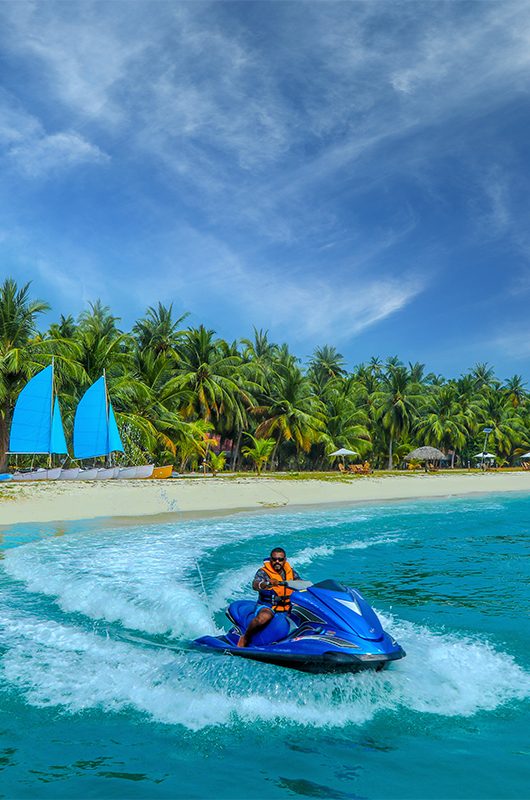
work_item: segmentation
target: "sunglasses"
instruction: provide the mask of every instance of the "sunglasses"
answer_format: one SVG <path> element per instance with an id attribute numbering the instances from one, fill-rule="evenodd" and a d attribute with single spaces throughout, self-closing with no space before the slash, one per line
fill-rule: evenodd
<path id="1" fill-rule="evenodd" d="M 271 557 L 271 562 L 282 562 L 286 560 L 286 558 L 284 557 Z"/>

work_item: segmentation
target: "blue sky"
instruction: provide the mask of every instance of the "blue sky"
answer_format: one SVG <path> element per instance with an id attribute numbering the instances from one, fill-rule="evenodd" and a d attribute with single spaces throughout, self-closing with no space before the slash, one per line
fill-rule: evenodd
<path id="1" fill-rule="evenodd" d="M 191 325 L 203 323 L 228 340 L 250 335 L 255 324 L 305 359 L 317 345 L 331 344 L 344 354 L 350 367 L 374 355 L 426 362 L 428 370 L 453 376 L 484 360 L 504 379 L 517 372 L 530 381 L 530 4 L 526 2 L 235 2 L 194 3 L 134 2 L 15 2 L 0 3 L 0 272 L 33 283 L 34 294 L 52 303 L 50 320 L 79 311 L 97 297 L 112 307 L 126 329 L 151 304 L 173 302 L 176 312 L 189 311 Z"/>

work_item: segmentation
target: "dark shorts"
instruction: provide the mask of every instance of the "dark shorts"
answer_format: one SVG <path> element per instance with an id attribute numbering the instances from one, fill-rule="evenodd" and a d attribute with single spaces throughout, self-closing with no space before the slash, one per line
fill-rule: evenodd
<path id="1" fill-rule="evenodd" d="M 270 611 L 274 614 L 275 613 L 271 607 L 264 604 L 257 603 L 256 606 L 255 612 L 255 616 L 257 616 L 262 609 L 266 609 Z"/>
<path id="2" fill-rule="evenodd" d="M 275 611 L 272 607 L 258 602 L 256 605 L 255 613 L 255 617 L 262 609 L 266 609 L 270 611 L 274 614 L 279 613 L 283 613 L 287 612 L 291 609 L 289 608 L 283 609 L 277 608 Z"/>

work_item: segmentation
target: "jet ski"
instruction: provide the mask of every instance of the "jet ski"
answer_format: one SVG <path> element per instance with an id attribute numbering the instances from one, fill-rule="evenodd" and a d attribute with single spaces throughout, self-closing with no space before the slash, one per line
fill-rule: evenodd
<path id="1" fill-rule="evenodd" d="M 281 583 L 292 590 L 290 611 L 275 614 L 271 621 L 253 636 L 249 646 L 242 648 L 237 646 L 238 639 L 246 630 L 251 619 L 255 616 L 257 604 L 251 601 L 234 601 L 225 612 L 233 626 L 227 634 L 219 636 L 204 636 L 194 641 L 195 647 L 315 673 L 336 672 L 357 672 L 363 670 L 382 670 L 391 662 L 402 658 L 406 655 L 404 650 L 382 627 L 377 615 L 358 591 L 328 578 L 318 583 L 295 580 Z"/>

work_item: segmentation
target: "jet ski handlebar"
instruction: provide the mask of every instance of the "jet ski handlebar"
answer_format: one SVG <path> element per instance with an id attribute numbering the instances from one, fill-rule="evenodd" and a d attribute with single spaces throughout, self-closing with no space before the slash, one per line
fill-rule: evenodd
<path id="1" fill-rule="evenodd" d="M 298 580 L 294 580 L 290 581 L 279 581 L 277 585 L 284 586 L 295 591 L 302 591 L 307 589 L 313 585 L 312 581 Z"/>

